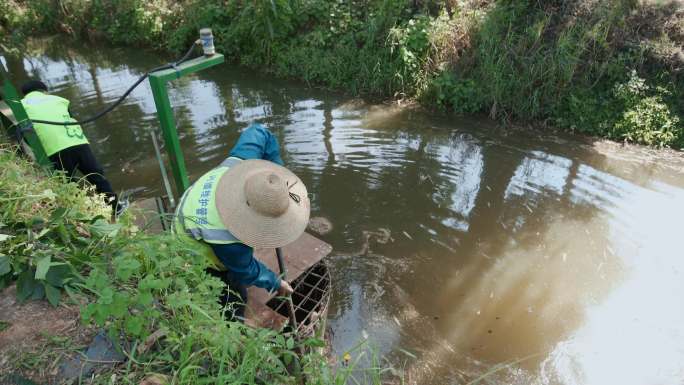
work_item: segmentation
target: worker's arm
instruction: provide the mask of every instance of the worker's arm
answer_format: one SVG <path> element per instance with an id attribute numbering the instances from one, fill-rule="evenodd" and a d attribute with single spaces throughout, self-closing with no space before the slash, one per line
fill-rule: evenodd
<path id="1" fill-rule="evenodd" d="M 234 243 L 225 245 L 219 244 L 209 244 L 215 254 L 221 262 L 229 271 L 237 281 L 246 286 L 256 286 L 271 291 L 279 290 L 281 285 L 281 281 L 279 277 L 254 257 L 252 248 L 240 243 Z"/>
<path id="2" fill-rule="evenodd" d="M 230 152 L 229 156 L 236 157 L 244 160 L 251 159 L 264 159 L 278 164 L 283 166 L 283 162 L 281 158 L 277 139 L 267 128 L 260 124 L 254 123 L 247 128 L 240 136 L 236 144 Z"/>

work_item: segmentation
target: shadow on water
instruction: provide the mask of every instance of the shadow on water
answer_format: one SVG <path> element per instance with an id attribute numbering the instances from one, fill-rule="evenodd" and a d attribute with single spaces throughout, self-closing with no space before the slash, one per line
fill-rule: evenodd
<path id="1" fill-rule="evenodd" d="M 486 120 L 432 115 L 416 109 L 369 105 L 360 101 L 225 65 L 175 82 L 170 93 L 191 179 L 220 163 L 243 128 L 254 120 L 267 124 L 279 138 L 286 164 L 304 180 L 312 194 L 312 214 L 330 218 L 336 228 L 324 238 L 336 248 L 331 258 L 335 288 L 330 311 L 334 352 L 341 355 L 367 334 L 391 364 L 404 368 L 408 384 L 463 384 L 508 363 L 510 365 L 487 376 L 490 383 L 551 384 L 677 384 L 684 374 L 684 305 L 679 297 L 684 288 L 678 234 L 684 214 L 684 164 L 680 155 L 578 140 L 571 136 L 500 130 Z M 86 117 L 117 98 L 143 71 L 166 60 L 138 50 L 81 46 L 50 40 L 33 40 L 26 58 L 4 58 L 17 80 L 42 77 L 56 93 L 71 99 L 75 116 Z M 116 189 L 144 186 L 152 196 L 161 190 L 161 181 L 148 133 L 158 128 L 150 89 L 146 85 L 136 90 L 122 107 L 85 130 Z"/>

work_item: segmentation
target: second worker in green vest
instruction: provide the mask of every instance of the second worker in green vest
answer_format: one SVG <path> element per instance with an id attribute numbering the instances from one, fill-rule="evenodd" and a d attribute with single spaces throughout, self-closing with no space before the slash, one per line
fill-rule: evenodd
<path id="1" fill-rule="evenodd" d="M 110 183 L 104 176 L 104 171 L 95 158 L 88 141 L 84 134 L 80 125 L 58 125 L 34 123 L 33 127 L 39 140 L 55 169 L 60 171 L 64 171 L 71 180 L 75 181 L 75 171 L 80 171 L 88 182 L 92 184 L 97 192 L 104 195 L 107 201 L 112 207 L 115 214 L 119 214 L 126 206 L 118 201 L 117 196 L 114 192 Z M 70 113 L 68 100 L 58 96 L 49 94 L 47 87 L 42 81 L 32 80 L 22 85 L 22 93 L 25 95 L 21 102 L 29 118 L 33 120 L 41 120 L 59 122 L 75 122 Z"/>

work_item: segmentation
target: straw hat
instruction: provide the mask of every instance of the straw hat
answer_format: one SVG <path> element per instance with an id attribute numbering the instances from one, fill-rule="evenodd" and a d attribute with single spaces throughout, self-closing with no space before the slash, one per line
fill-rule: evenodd
<path id="1" fill-rule="evenodd" d="M 216 192 L 216 204 L 221 221 L 233 235 L 246 245 L 257 248 L 269 248 L 285 246 L 298 238 L 304 231 L 309 220 L 310 204 L 306 188 L 301 180 L 293 173 L 287 169 L 269 161 L 252 159 L 254 160 L 245 160 L 230 168 L 219 180 Z"/>

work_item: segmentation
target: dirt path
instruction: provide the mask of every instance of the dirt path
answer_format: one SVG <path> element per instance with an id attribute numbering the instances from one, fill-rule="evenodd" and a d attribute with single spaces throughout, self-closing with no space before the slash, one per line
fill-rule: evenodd
<path id="1" fill-rule="evenodd" d="M 27 302 L 23 304 L 16 303 L 16 287 L 13 285 L 0 292 L 0 373 L 5 374 L 16 373 L 40 383 L 50 383 L 57 373 L 59 365 L 77 349 L 87 344 L 92 338 L 93 330 L 81 326 L 79 320 L 79 308 L 74 305 L 62 305 L 54 307 L 44 300 Z"/>

